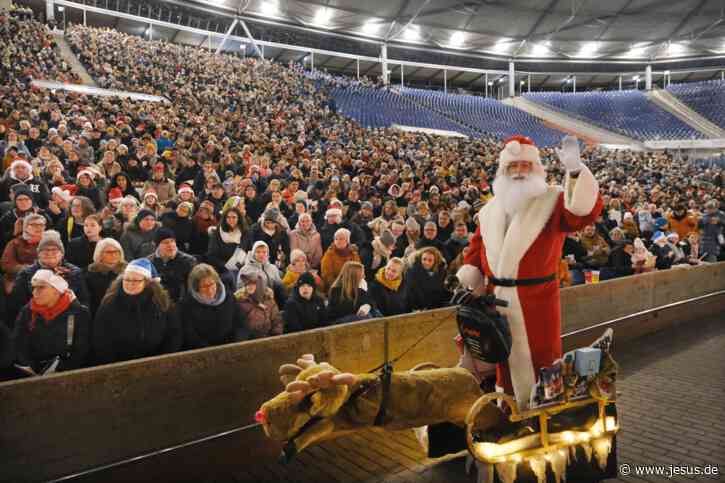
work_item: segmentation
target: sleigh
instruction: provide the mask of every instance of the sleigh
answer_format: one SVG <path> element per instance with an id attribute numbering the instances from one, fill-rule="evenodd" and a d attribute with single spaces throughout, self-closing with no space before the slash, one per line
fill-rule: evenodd
<path id="1" fill-rule="evenodd" d="M 596 370 L 578 374 L 574 363 L 576 351 L 567 354 L 557 368 L 561 384 L 560 390 L 553 401 L 535 397 L 546 393 L 545 384 L 554 382 L 542 376 L 533 391 L 530 403 L 531 409 L 520 410 L 516 400 L 510 395 L 499 392 L 485 394 L 474 403 L 466 419 L 466 438 L 469 452 L 479 463 L 479 470 L 487 473 L 479 476 L 479 482 L 494 481 L 494 469 L 503 483 L 516 481 L 518 464 L 528 464 L 539 483 L 547 481 L 547 470 L 551 470 L 557 482 L 565 480 L 568 466 L 576 457 L 580 449 L 589 464 L 593 460 L 602 472 L 606 469 L 616 433 L 620 430 L 616 414 L 615 385 L 617 366 L 610 354 L 612 334 L 609 330 L 591 346 L 599 359 Z M 519 429 L 519 434 L 510 435 L 503 441 L 486 441 L 478 429 L 481 412 L 492 403 L 508 408 L 508 422 L 510 428 Z M 582 352 L 588 359 L 594 360 L 589 352 Z"/>

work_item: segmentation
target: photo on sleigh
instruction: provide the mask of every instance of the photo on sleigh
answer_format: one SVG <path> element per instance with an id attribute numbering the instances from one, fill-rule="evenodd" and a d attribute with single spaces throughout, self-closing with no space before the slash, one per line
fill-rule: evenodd
<path id="1" fill-rule="evenodd" d="M 542 406 L 561 402 L 564 398 L 563 362 L 559 358 L 551 367 L 544 367 L 540 369 L 540 373 L 539 380 L 532 388 L 530 399 L 530 407 L 534 408 Z"/>

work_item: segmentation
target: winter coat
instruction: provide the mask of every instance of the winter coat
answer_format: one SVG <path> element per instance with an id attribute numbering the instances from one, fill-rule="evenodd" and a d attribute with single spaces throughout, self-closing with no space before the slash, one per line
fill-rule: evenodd
<path id="1" fill-rule="evenodd" d="M 88 309 L 75 299 L 66 310 L 51 321 L 44 320 L 42 316 L 37 315 L 33 324 L 30 304 L 26 304 L 21 311 L 16 321 L 14 333 L 15 345 L 15 355 L 19 365 L 32 367 L 36 372 L 41 370 L 45 364 L 56 356 L 60 356 L 60 361 L 56 371 L 70 370 L 82 367 L 87 364 L 91 343 L 91 318 Z M 68 347 L 68 337 L 69 319 L 72 315 L 73 319 L 72 345 Z"/>
<path id="2" fill-rule="evenodd" d="M 713 214 L 705 214 L 699 222 L 699 227 L 702 232 L 700 243 L 703 245 L 702 251 L 707 254 L 706 261 L 712 261 L 716 260 L 720 253 L 721 249 L 718 239 L 719 236 L 725 234 L 725 213 L 719 210 Z M 710 221 L 714 219 L 718 222 L 714 224 Z"/>
<path id="3" fill-rule="evenodd" d="M 278 335 L 284 333 L 284 323 L 275 300 L 273 291 L 268 286 L 265 292 L 263 303 L 258 303 L 246 293 L 246 287 L 241 287 L 235 294 L 235 298 L 241 312 L 245 320 L 245 326 L 250 335 L 250 339 L 254 339 Z"/>
<path id="4" fill-rule="evenodd" d="M 288 299 L 284 307 L 283 316 L 285 329 L 286 333 L 296 332 L 313 329 L 326 326 L 328 322 L 327 313 L 327 309 L 322 298 L 314 293 L 309 301 L 299 295 L 300 294 L 296 286 L 291 295 Z"/>
<path id="5" fill-rule="evenodd" d="M 289 246 L 290 250 L 298 249 L 304 252 L 311 267 L 318 268 L 320 264 L 323 254 L 321 241 L 321 237 L 317 230 L 313 225 L 309 231 L 305 232 L 300 228 L 295 229 L 289 233 Z"/>
<path id="6" fill-rule="evenodd" d="M 92 263 L 84 270 L 83 275 L 88 289 L 89 297 L 89 307 L 92 316 L 95 316 L 98 308 L 109 287 L 116 278 L 123 273 L 127 263 L 118 264 L 116 267 L 111 268 L 99 263 Z"/>
<path id="7" fill-rule="evenodd" d="M 588 237 L 582 234 L 580 237 L 580 241 L 583 247 L 587 250 L 588 262 L 595 267 L 601 267 L 606 265 L 610 249 L 604 238 L 595 233 L 592 237 Z"/>
<path id="8" fill-rule="evenodd" d="M 129 261 L 139 258 L 147 257 L 155 252 L 156 247 L 154 239 L 156 228 L 143 233 L 134 220 L 124 231 L 121 237 L 120 242 L 124 252 L 124 258 Z"/>
<path id="9" fill-rule="evenodd" d="M 349 261 L 361 262 L 357 247 L 354 245 L 350 245 L 349 253 L 343 254 L 332 245 L 327 250 L 321 260 L 321 275 L 323 282 L 323 290 L 327 291 L 332 285 L 342 269 L 345 263 Z"/>
<path id="10" fill-rule="evenodd" d="M 437 271 L 430 273 L 424 269 L 418 255 L 415 262 L 406 272 L 404 279 L 408 286 L 408 311 L 433 309 L 442 307 L 449 298 L 449 294 L 444 285 L 446 274 L 445 266 L 439 266 Z"/>
<path id="11" fill-rule="evenodd" d="M 217 300 L 211 304 L 201 300 L 198 295 L 190 290 L 187 291 L 179 307 L 179 311 L 184 338 L 183 347 L 187 349 L 194 349 L 247 340 L 249 336 L 242 313 L 233 296 L 227 293 L 222 283 L 217 289 Z M 191 280 L 189 286 L 193 286 Z"/>
<path id="12" fill-rule="evenodd" d="M 359 244 L 363 242 L 365 237 L 359 226 L 353 223 L 344 221 L 339 224 L 333 224 L 325 223 L 319 231 L 321 238 L 322 251 L 325 252 L 332 244 L 334 240 L 334 235 L 337 230 L 341 228 L 347 228 L 351 233 L 350 244 Z"/>
<path id="13" fill-rule="evenodd" d="M 44 209 L 47 208 L 50 197 L 50 191 L 42 178 L 38 178 L 31 176 L 27 179 L 22 181 L 15 178 L 9 170 L 2 178 L 0 181 L 0 202 L 10 201 L 10 190 L 13 185 L 20 183 L 27 185 L 32 194 L 33 198 L 34 204 Z"/>
<path id="14" fill-rule="evenodd" d="M 370 284 L 370 295 L 374 302 L 377 309 L 381 312 L 383 316 L 390 316 L 408 313 L 408 292 L 407 285 L 404 280 L 396 290 L 389 284 L 381 282 L 376 275 L 372 280 Z M 385 271 L 383 266 L 380 270 Z"/>
<path id="15" fill-rule="evenodd" d="M 182 250 L 188 253 L 194 253 L 190 251 L 193 229 L 193 224 L 190 218 L 180 218 L 175 211 L 163 213 L 160 220 L 161 225 L 170 229 L 175 233 L 177 246 Z"/>
<path id="16" fill-rule="evenodd" d="M 24 306 L 31 300 L 32 294 L 31 280 L 37 271 L 43 268 L 38 261 L 22 270 L 16 277 L 15 284 L 8 300 L 8 312 L 9 320 L 13 320 Z M 89 297 L 87 287 L 80 268 L 65 261 L 63 261 L 59 267 L 55 271 L 64 278 L 75 295 L 79 303 L 88 306 Z"/>
<path id="17" fill-rule="evenodd" d="M 150 188 L 154 188 L 157 194 L 159 204 L 164 205 L 168 201 L 174 198 L 176 195 L 175 181 L 166 178 L 160 181 L 149 180 L 144 183 L 142 190 L 145 193 Z"/>
<path id="18" fill-rule="evenodd" d="M 150 282 L 141 294 L 133 296 L 126 294 L 120 282 L 111 285 L 112 296 L 101 304 L 97 311 L 93 325 L 93 353 L 98 363 L 109 363 L 175 352 L 182 348 L 182 332 L 177 313 L 168 294 L 158 283 Z"/>
<path id="19" fill-rule="evenodd" d="M 55 225 L 55 229 L 60 233 L 62 242 L 67 251 L 70 240 L 84 235 L 84 227 L 83 222 L 77 223 L 67 215 L 60 217 L 58 221 Z"/>
<path id="20" fill-rule="evenodd" d="M 10 330 L 5 323 L 0 323 L 0 372 L 9 367 L 14 359 L 14 343 L 11 331 Z M 0 315 L 3 315 L 1 311 Z M 1 293 L 0 298 L 2 298 Z"/>
<path id="21" fill-rule="evenodd" d="M 256 241 L 263 241 L 269 246 L 269 261 L 273 264 L 281 263 L 282 268 L 286 265 L 289 260 L 290 248 L 288 235 L 284 229 L 278 225 L 274 234 L 270 236 L 262 229 L 261 223 L 256 223 L 251 227 L 250 232 L 243 242 L 243 247 L 248 253 Z"/>
<path id="22" fill-rule="evenodd" d="M 220 233 L 221 229 L 220 227 L 212 227 L 209 231 L 209 241 L 206 256 L 207 263 L 211 264 L 217 271 L 219 274 L 228 270 L 225 266 L 227 262 L 232 256 L 240 245 L 236 243 L 228 243 L 223 240 Z M 240 242 L 243 240 L 241 237 Z"/>
<path id="23" fill-rule="evenodd" d="M 31 244 L 21 236 L 13 238 L 4 248 L 0 262 L 0 266 L 5 275 L 6 287 L 11 288 L 17 274 L 24 268 L 33 264 L 37 257 L 37 244 Z"/>
<path id="24" fill-rule="evenodd" d="M 371 313 L 374 306 L 375 308 L 375 303 L 366 290 L 359 288 L 357 290 L 357 300 L 343 300 L 341 286 L 331 288 L 330 293 L 327 317 L 331 325 L 343 318 L 355 315 L 362 306 L 367 304 L 371 306 Z"/>
<path id="25" fill-rule="evenodd" d="M 620 277 L 632 275 L 634 273 L 630 254 L 624 251 L 624 244 L 617 244 L 614 249 L 610 253 L 607 265 L 614 273 L 616 277 Z"/>
<path id="26" fill-rule="evenodd" d="M 84 235 L 73 239 L 68 243 L 67 254 L 67 260 L 71 263 L 84 270 L 89 264 L 93 262 L 93 256 L 97 242 L 90 242 L 86 236 Z"/>
<path id="27" fill-rule="evenodd" d="M 656 263 L 655 267 L 659 270 L 663 270 L 671 268 L 674 258 L 674 253 L 669 245 L 665 244 L 663 247 L 654 242 L 650 249 L 651 253 L 657 257 Z"/>
<path id="28" fill-rule="evenodd" d="M 698 227 L 698 221 L 695 216 L 688 214 L 681 218 L 677 218 L 673 213 L 667 219 L 671 231 L 676 232 L 682 240 L 686 239 L 689 234 L 694 231 L 697 231 Z"/>
<path id="29" fill-rule="evenodd" d="M 178 249 L 174 258 L 167 260 L 162 259 L 157 253 L 147 257 L 154 265 L 161 279 L 161 284 L 168 292 L 171 298 L 175 302 L 179 301 L 185 296 L 187 280 L 192 269 L 197 263 L 196 258 Z"/>
<path id="30" fill-rule="evenodd" d="M 462 239 L 458 239 L 453 237 L 449 237 L 444 244 L 444 251 L 442 252 L 444 256 L 449 263 L 457 257 L 463 250 L 468 245 L 469 241 L 468 237 Z"/>
<path id="31" fill-rule="evenodd" d="M 100 211 L 103 206 L 100 189 L 94 186 L 86 187 L 81 187 L 80 185 L 75 195 L 78 196 L 85 196 L 91 200 L 96 210 Z"/>

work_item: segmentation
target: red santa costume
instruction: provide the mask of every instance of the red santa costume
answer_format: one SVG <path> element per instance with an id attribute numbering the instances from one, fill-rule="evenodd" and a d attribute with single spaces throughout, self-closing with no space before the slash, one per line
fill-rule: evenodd
<path id="1" fill-rule="evenodd" d="M 479 211 L 479 226 L 471 240 L 468 251 L 458 275 L 463 286 L 480 289 L 483 284 L 499 298 L 508 301 L 508 307 L 499 309 L 509 321 L 512 337 L 512 350 L 507 362 L 499 364 L 496 369 L 497 385 L 507 393 L 514 395 L 520 407 L 528 407 L 531 389 L 538 377 L 539 369 L 550 365 L 562 355 L 560 320 L 561 316 L 559 282 L 555 277 L 562 254 L 562 249 L 566 234 L 580 229 L 593 222 L 600 212 L 603 204 L 596 179 L 581 162 L 575 138 L 565 139 L 559 157 L 568 169 L 564 186 L 541 186 L 542 194 L 529 198 L 514 212 L 506 208 L 503 196 L 495 196 Z M 540 160 L 539 151 L 530 139 L 519 135 L 507 140 L 500 156 L 497 177 L 506 176 L 508 164 L 515 161 L 528 161 L 532 163 L 532 170 L 529 176 L 541 176 L 545 181 L 545 170 Z"/>

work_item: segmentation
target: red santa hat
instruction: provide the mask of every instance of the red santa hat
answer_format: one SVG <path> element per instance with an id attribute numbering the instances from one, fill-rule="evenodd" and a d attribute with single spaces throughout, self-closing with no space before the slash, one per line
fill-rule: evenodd
<path id="1" fill-rule="evenodd" d="M 188 184 L 184 183 L 179 187 L 178 193 L 180 194 L 186 192 L 190 193 L 190 194 L 194 195 L 194 191 L 193 190 Z"/>
<path id="2" fill-rule="evenodd" d="M 530 138 L 522 135 L 516 135 L 509 138 L 504 141 L 504 147 L 499 156 L 499 164 L 497 176 L 504 175 L 509 164 L 515 161 L 527 161 L 532 163 L 533 171 L 543 176 L 545 175 L 544 167 L 540 159 L 539 149 Z"/>
<path id="3" fill-rule="evenodd" d="M 60 187 L 57 186 L 52 188 L 51 193 L 59 197 L 64 201 L 69 203 L 72 199 L 72 195 L 70 191 L 71 190 L 64 189 Z"/>
<path id="4" fill-rule="evenodd" d="M 108 197 L 109 201 L 119 200 L 119 201 L 123 198 L 123 194 L 121 189 L 117 187 L 115 187 L 110 190 L 109 191 Z"/>

